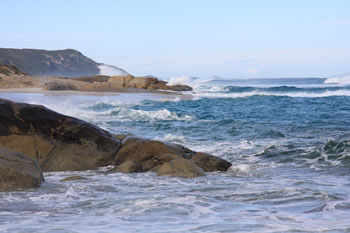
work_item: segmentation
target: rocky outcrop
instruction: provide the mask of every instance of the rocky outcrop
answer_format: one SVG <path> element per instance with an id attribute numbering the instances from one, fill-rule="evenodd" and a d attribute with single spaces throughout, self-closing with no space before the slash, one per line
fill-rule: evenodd
<path id="1" fill-rule="evenodd" d="M 9 191 L 39 187 L 44 180 L 42 172 L 38 164 L 32 159 L 19 153 L 14 152 L 0 147 L 0 191 Z"/>
<path id="2" fill-rule="evenodd" d="M 27 155 L 38 162 L 44 171 L 88 170 L 111 164 L 116 153 L 120 147 L 120 141 L 106 131 L 86 122 L 54 112 L 42 106 L 18 103 L 0 99 L 0 147 L 4 147 L 23 154 Z"/>
<path id="3" fill-rule="evenodd" d="M 44 78 L 28 76 L 19 71 L 17 73 L 15 67 L 7 66 L 5 70 L 0 68 L 0 88 L 41 88 L 45 90 L 56 91 L 65 91 L 69 90 L 80 91 L 85 91 L 120 92 L 125 88 L 141 89 L 146 90 L 158 90 L 185 91 L 192 91 L 191 87 L 184 85 L 170 86 L 166 84 L 167 83 L 156 78 L 135 77 L 131 75 L 123 76 L 114 76 L 110 77 L 101 75 L 75 78 L 60 78 L 50 77 Z"/>
<path id="4" fill-rule="evenodd" d="M 167 82 L 156 79 L 158 78 L 150 77 L 135 77 L 131 75 L 127 75 L 129 76 L 113 76 L 108 79 L 108 82 L 111 87 L 120 88 L 128 88 L 149 89 L 160 89 L 164 90 L 181 91 L 192 91 L 193 89 L 189 86 L 183 85 L 179 85 L 173 86 L 167 85 Z"/>
<path id="5" fill-rule="evenodd" d="M 77 90 L 79 89 L 73 84 L 65 82 L 60 82 L 54 81 L 52 82 L 48 82 L 44 84 L 44 88 L 45 90 L 58 91 Z"/>
<path id="6" fill-rule="evenodd" d="M 143 139 L 134 137 L 128 137 L 123 140 L 121 149 L 119 151 L 116 155 L 114 161 L 114 165 L 119 166 L 128 161 L 132 161 L 138 164 L 138 172 L 157 171 L 160 165 L 166 162 L 169 162 L 174 159 L 178 158 L 187 157 L 194 152 L 182 146 L 174 144 L 167 144 L 163 142 Z"/>
<path id="7" fill-rule="evenodd" d="M 6 148 L 17 153 L 23 153 L 38 163 L 44 171 L 90 170 L 101 166 L 116 165 L 114 169 L 107 172 L 137 173 L 150 171 L 163 175 L 186 177 L 195 177 L 204 175 L 203 171 L 209 172 L 220 171 L 226 171 L 232 164 L 213 155 L 193 151 L 183 146 L 176 144 L 144 139 L 128 135 L 112 135 L 106 131 L 86 122 L 54 112 L 42 106 L 18 103 L 0 99 L 0 148 Z"/>
<path id="8" fill-rule="evenodd" d="M 202 169 L 197 166 L 191 161 L 187 159 L 183 158 L 178 158 L 165 163 L 159 168 L 157 174 L 160 175 L 165 175 L 179 177 L 189 178 L 193 178 L 201 176 L 205 176 L 205 174 Z"/>
<path id="9" fill-rule="evenodd" d="M 187 148 L 180 145 L 151 140 L 147 140 L 131 136 L 126 136 L 123 140 L 121 149 L 119 151 L 116 155 L 114 161 L 116 168 L 108 172 L 114 172 L 131 173 L 152 171 L 157 173 L 160 175 L 165 175 L 187 177 L 195 177 L 204 175 L 203 171 L 211 172 L 218 171 L 226 171 L 232 164 L 218 157 L 208 154 L 199 152 L 195 152 Z"/>
<path id="10" fill-rule="evenodd" d="M 205 153 L 199 152 L 192 156 L 191 161 L 195 163 L 198 167 L 202 168 L 205 172 L 225 171 L 232 165 L 232 164 L 225 160 L 212 155 Z"/>

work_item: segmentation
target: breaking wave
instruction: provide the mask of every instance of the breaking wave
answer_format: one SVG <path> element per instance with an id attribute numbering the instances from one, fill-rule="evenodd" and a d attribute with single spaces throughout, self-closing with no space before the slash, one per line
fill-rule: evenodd
<path id="1" fill-rule="evenodd" d="M 322 92 L 316 93 L 318 92 L 308 92 L 304 91 L 296 92 L 290 91 L 292 92 L 277 92 L 258 90 L 252 90 L 254 91 L 230 92 L 199 92 L 192 94 L 199 97 L 218 98 L 240 98 L 253 96 L 257 95 L 266 96 L 279 96 L 296 97 L 313 98 L 317 98 L 335 96 L 350 96 L 350 90 L 336 90 L 334 91 L 326 90 Z"/>
<path id="2" fill-rule="evenodd" d="M 346 85 L 350 85 L 350 75 L 349 73 L 341 76 L 336 76 L 328 78 L 323 82 L 326 84 L 335 84 Z"/>
<path id="3" fill-rule="evenodd" d="M 155 110 L 151 111 L 142 110 L 133 108 L 132 105 L 128 106 L 117 106 L 109 104 L 103 103 L 99 103 L 89 107 L 85 109 L 90 112 L 90 114 L 102 116 L 115 120 L 126 121 L 153 121 L 158 120 L 167 121 L 172 120 L 185 121 L 189 121 L 193 119 L 193 117 L 189 115 L 185 114 L 183 115 L 179 115 L 166 109 Z"/>
<path id="4" fill-rule="evenodd" d="M 101 65 L 98 66 L 98 67 L 100 70 L 100 75 L 115 76 L 124 76 L 129 74 L 124 70 L 115 66 L 103 64 Z"/>
<path id="5" fill-rule="evenodd" d="M 182 75 L 184 76 L 180 76 L 172 77 L 168 80 L 168 84 L 172 86 L 175 85 L 189 85 L 193 83 L 198 78 Z"/>

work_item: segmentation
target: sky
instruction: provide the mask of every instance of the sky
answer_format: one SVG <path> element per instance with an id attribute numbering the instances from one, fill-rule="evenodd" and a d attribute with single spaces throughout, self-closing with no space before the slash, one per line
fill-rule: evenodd
<path id="1" fill-rule="evenodd" d="M 134 75 L 152 75 L 165 78 L 184 75 L 200 77 L 220 76 L 226 78 L 268 78 L 291 77 L 327 77 L 350 72 L 350 1 L 346 0 L 235 0 L 98 0 L 30 0 L 13 0 L 1 2 L 1 13 L 2 23 L 0 33 L 0 48 L 32 48 L 54 50 L 70 48 L 78 50 L 95 61 L 120 67 Z"/>

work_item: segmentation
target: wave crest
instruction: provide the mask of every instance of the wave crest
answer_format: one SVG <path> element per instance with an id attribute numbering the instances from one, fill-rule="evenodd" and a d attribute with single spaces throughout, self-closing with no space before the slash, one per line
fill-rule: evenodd
<path id="1" fill-rule="evenodd" d="M 179 116 L 175 113 L 168 111 L 170 110 L 164 109 L 153 111 L 149 111 L 139 110 L 127 108 L 119 107 L 121 108 L 116 108 L 112 110 L 110 114 L 112 115 L 114 119 L 116 118 L 120 120 L 137 121 L 141 121 L 168 120 L 189 121 L 193 119 L 193 117 L 188 115 L 180 116 Z"/>
<path id="2" fill-rule="evenodd" d="M 336 76 L 328 78 L 323 82 L 326 84 L 335 84 L 346 85 L 350 85 L 350 73 L 340 76 Z"/>
<path id="3" fill-rule="evenodd" d="M 115 66 L 103 64 L 101 65 L 98 66 L 98 67 L 100 70 L 100 75 L 115 76 L 124 76 L 129 75 L 126 71 Z"/>
<path id="4" fill-rule="evenodd" d="M 168 84 L 172 86 L 177 85 L 188 85 L 194 82 L 197 78 L 186 76 L 185 75 L 181 76 L 173 77 L 168 80 Z"/>

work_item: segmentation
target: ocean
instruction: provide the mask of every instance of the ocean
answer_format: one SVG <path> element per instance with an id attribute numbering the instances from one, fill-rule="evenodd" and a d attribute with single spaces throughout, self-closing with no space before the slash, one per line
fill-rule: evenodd
<path id="1" fill-rule="evenodd" d="M 94 171 L 74 172 L 48 172 L 44 174 L 46 181 L 39 189 L 0 193 L 0 232 L 291 232 L 350 232 L 350 84 L 320 78 L 233 80 L 207 80 L 184 78 L 194 89 L 192 99 L 170 98 L 154 94 L 127 94 L 98 96 L 92 95 L 21 93 L 0 93 L 0 97 L 16 101 L 44 105 L 58 112 L 85 120 L 116 134 L 130 133 L 142 137 L 182 144 L 191 149 L 210 153 L 230 161 L 233 165 L 226 173 L 209 173 L 204 177 L 190 179 L 161 176 L 151 173 L 125 174 L 103 174 L 107 167 Z M 62 183 L 61 179 L 73 175 L 80 175 L 89 179 Z"/>

